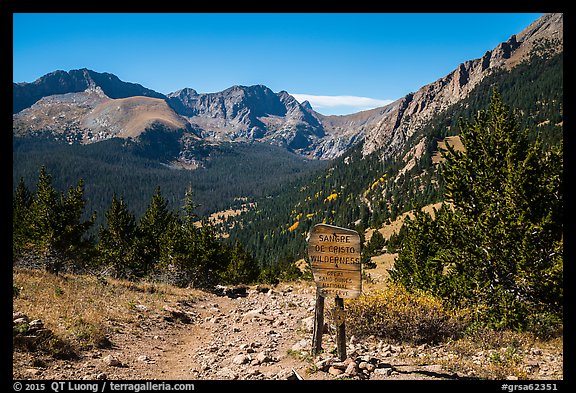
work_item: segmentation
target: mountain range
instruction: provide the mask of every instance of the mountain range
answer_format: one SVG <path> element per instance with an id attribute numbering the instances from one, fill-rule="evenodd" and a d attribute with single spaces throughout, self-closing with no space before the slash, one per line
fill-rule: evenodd
<path id="1" fill-rule="evenodd" d="M 86 69 L 52 72 L 31 83 L 13 83 L 13 129 L 15 135 L 48 134 L 71 143 L 92 143 L 113 137 L 136 138 L 152 126 L 160 124 L 165 131 L 177 131 L 181 147 L 180 158 L 193 159 L 194 155 L 188 140 L 201 140 L 217 143 L 224 141 L 249 142 L 259 141 L 282 147 L 309 158 L 332 159 L 339 156 L 360 140 L 364 140 L 363 155 L 381 150 L 383 159 L 398 152 L 410 137 L 431 118 L 467 96 L 478 84 L 495 70 L 512 68 L 530 56 L 545 40 L 549 51 L 563 51 L 563 14 L 546 14 L 518 34 L 488 51 L 480 58 L 462 63 L 451 73 L 383 107 L 344 116 L 325 116 L 313 110 L 308 102 L 300 103 L 286 91 L 274 92 L 264 85 L 234 86 L 218 93 L 199 93 L 190 87 L 165 95 L 146 88 L 139 84 L 122 81 L 113 74 L 101 73 Z"/>

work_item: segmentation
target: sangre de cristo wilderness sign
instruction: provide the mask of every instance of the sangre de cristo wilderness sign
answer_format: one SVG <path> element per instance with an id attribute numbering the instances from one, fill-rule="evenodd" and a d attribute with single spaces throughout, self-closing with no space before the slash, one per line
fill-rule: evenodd
<path id="1" fill-rule="evenodd" d="M 311 230 L 308 242 L 308 254 L 315 282 L 319 291 L 322 296 L 333 296 L 343 298 L 354 298 L 360 296 L 362 290 L 361 275 L 360 236 L 356 231 L 325 224 L 317 224 Z"/>
<path id="2" fill-rule="evenodd" d="M 324 321 L 324 297 L 335 296 L 335 306 L 332 313 L 336 327 L 336 340 L 338 357 L 343 361 L 346 357 L 345 311 L 344 306 L 344 298 L 354 298 L 359 297 L 362 291 L 361 272 L 361 247 L 360 236 L 356 231 L 326 224 L 317 224 L 311 229 L 308 239 L 308 255 L 317 289 L 316 303 L 312 345 L 312 352 L 317 355 L 322 349 L 322 340 Z"/>

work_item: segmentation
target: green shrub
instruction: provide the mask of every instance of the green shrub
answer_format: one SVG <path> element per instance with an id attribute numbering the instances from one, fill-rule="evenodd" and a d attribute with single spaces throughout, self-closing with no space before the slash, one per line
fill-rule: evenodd
<path id="1" fill-rule="evenodd" d="M 561 318 L 556 315 L 549 313 L 535 313 L 537 314 L 530 315 L 527 319 L 527 331 L 532 333 L 539 338 L 544 339 L 548 339 L 559 336 L 563 333 L 563 322 Z"/>

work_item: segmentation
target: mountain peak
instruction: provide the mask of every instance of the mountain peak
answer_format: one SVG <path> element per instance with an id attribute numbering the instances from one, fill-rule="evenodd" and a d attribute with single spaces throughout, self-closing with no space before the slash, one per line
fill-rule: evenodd
<path id="1" fill-rule="evenodd" d="M 30 83 L 25 82 L 13 84 L 14 91 L 13 96 L 13 114 L 31 106 L 41 98 L 56 94 L 77 93 L 85 90 L 90 87 L 100 87 L 104 93 L 111 98 L 125 98 L 135 96 L 143 96 L 155 98 L 166 98 L 163 94 L 154 91 L 146 88 L 139 84 L 121 81 L 117 76 L 109 73 L 99 73 L 85 68 L 66 71 L 58 70 L 45 75 Z"/>
<path id="2" fill-rule="evenodd" d="M 309 101 L 307 100 L 306 100 L 301 103 L 301 105 L 302 107 L 308 110 L 313 110 L 313 109 Z"/>
<path id="3" fill-rule="evenodd" d="M 167 95 L 168 98 L 173 97 L 193 96 L 199 95 L 198 94 L 198 93 L 195 89 L 186 87 L 187 88 L 184 88 L 168 94 Z"/>

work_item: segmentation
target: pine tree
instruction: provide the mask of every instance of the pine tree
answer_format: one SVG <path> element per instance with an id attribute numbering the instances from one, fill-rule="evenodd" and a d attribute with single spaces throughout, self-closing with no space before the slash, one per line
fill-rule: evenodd
<path id="1" fill-rule="evenodd" d="M 55 243 L 57 234 L 55 232 L 56 223 L 58 219 L 58 194 L 52 184 L 52 177 L 47 173 L 46 168 L 42 166 L 39 173 L 36 189 L 31 207 L 31 218 L 30 223 L 31 239 L 35 246 L 36 250 L 41 254 L 46 255 L 50 254 Z"/>
<path id="2" fill-rule="evenodd" d="M 105 215 L 106 223 L 100 227 L 99 234 L 99 242 L 97 248 L 100 262 L 105 269 L 110 268 L 113 270 L 116 277 L 130 277 L 136 263 L 135 258 L 134 240 L 136 235 L 136 221 L 135 217 L 130 211 L 123 198 L 118 199 L 114 192 L 111 204 Z"/>
<path id="3" fill-rule="evenodd" d="M 158 267 L 162 274 L 168 276 L 168 280 L 179 286 L 183 287 L 189 285 L 198 286 L 199 278 L 203 276 L 203 268 L 199 260 L 199 230 L 196 225 L 196 220 L 198 217 L 195 210 L 198 206 L 194 200 L 191 185 L 189 185 L 186 191 L 182 206 L 183 216 L 181 220 L 177 219 L 172 221 L 161 239 L 160 252 L 160 264 Z"/>
<path id="4" fill-rule="evenodd" d="M 402 246 L 391 277 L 410 288 L 431 291 L 453 305 L 471 307 L 477 311 L 477 319 L 491 326 L 525 329 L 536 319 L 535 315 L 561 316 L 562 310 L 562 280 L 563 276 L 562 243 L 562 146 L 546 151 L 539 140 L 530 143 L 529 130 L 520 130 L 516 117 L 494 92 L 488 110 L 479 112 L 471 122 L 461 121 L 460 137 L 465 148 L 464 152 L 457 152 L 448 146 L 441 172 L 445 183 L 445 197 L 452 207 L 444 206 L 436 215 L 436 220 L 420 215 L 413 222 L 408 220 Z"/>
<path id="5" fill-rule="evenodd" d="M 230 261 L 226 270 L 223 275 L 224 282 L 231 284 L 247 283 L 251 283 L 258 279 L 260 272 L 258 264 L 250 254 L 244 250 L 240 242 L 236 241 L 232 247 L 231 247 L 229 255 Z"/>
<path id="6" fill-rule="evenodd" d="M 13 257 L 15 258 L 19 256 L 25 249 L 30 240 L 31 235 L 29 226 L 30 214 L 30 210 L 33 200 L 33 196 L 26 186 L 22 177 L 19 182 L 13 196 L 12 206 L 13 212 L 12 218 L 13 228 Z"/>
<path id="7" fill-rule="evenodd" d="M 138 249 L 141 259 L 139 263 L 137 274 L 139 276 L 145 276 L 151 272 L 160 260 L 160 254 L 161 240 L 166 231 L 170 228 L 176 218 L 172 211 L 168 210 L 168 203 L 162 195 L 159 187 L 157 187 L 155 192 L 147 209 L 138 224 L 138 233 L 135 245 Z"/>
<path id="8" fill-rule="evenodd" d="M 386 242 L 381 232 L 377 230 L 375 230 L 372 235 L 366 246 L 367 251 L 373 256 L 381 255 L 386 244 Z"/>
<path id="9" fill-rule="evenodd" d="M 63 269 L 66 263 L 70 263 L 72 268 L 82 268 L 88 266 L 92 244 L 92 239 L 86 237 L 87 230 L 93 225 L 95 218 L 95 213 L 87 220 L 83 221 L 84 210 L 86 202 L 84 198 L 84 183 L 81 178 L 76 187 L 70 187 L 67 194 L 58 194 L 52 184 L 52 177 L 47 173 L 46 168 L 42 166 L 39 174 L 36 191 L 30 206 L 29 225 L 30 241 L 35 253 L 44 258 L 47 270 L 57 273 Z"/>
<path id="10" fill-rule="evenodd" d="M 80 179 L 75 187 L 70 187 L 66 195 L 60 194 L 59 212 L 60 220 L 58 220 L 59 227 L 57 229 L 58 235 L 57 248 L 63 250 L 65 255 L 74 259 L 76 268 L 89 266 L 93 248 L 93 238 L 86 233 L 94 223 L 96 218 L 95 211 L 87 220 L 83 221 L 84 211 L 86 203 L 84 196 L 84 180 Z"/>
<path id="11" fill-rule="evenodd" d="M 227 248 L 219 240 L 216 235 L 213 227 L 205 220 L 203 220 L 198 238 L 197 249 L 198 254 L 197 262 L 199 275 L 197 278 L 197 285 L 204 287 L 209 287 L 218 283 L 221 279 L 221 275 L 227 267 L 230 261 Z"/>

